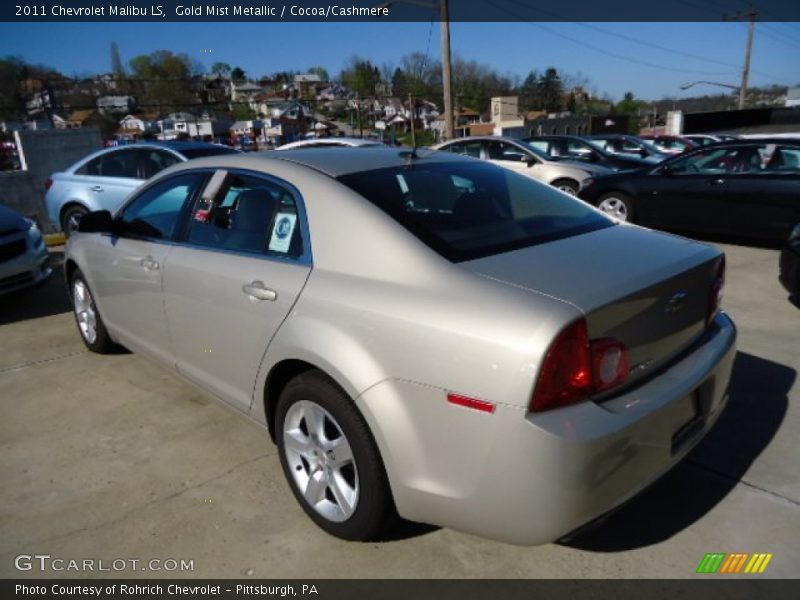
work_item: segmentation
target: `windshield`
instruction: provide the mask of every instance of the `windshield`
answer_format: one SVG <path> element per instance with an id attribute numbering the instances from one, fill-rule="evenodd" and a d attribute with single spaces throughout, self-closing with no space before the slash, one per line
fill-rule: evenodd
<path id="1" fill-rule="evenodd" d="M 344 175 L 337 179 L 384 211 L 439 254 L 454 262 L 475 259 L 612 226 L 614 222 L 578 200 L 535 180 L 489 164 L 474 162 L 442 163 L 420 163 Z"/>

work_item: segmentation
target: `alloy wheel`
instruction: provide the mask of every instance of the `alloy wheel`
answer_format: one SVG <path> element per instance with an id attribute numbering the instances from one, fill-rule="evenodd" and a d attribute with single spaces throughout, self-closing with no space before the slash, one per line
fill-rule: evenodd
<path id="1" fill-rule="evenodd" d="M 626 202 L 619 197 L 609 196 L 601 201 L 598 205 L 598 208 L 605 213 L 621 221 L 628 221 L 628 208 Z"/>
<path id="2" fill-rule="evenodd" d="M 88 288 L 82 280 L 76 279 L 73 285 L 73 300 L 75 312 L 80 331 L 87 343 L 93 344 L 97 338 L 97 319 L 93 301 Z"/>
<path id="3" fill-rule="evenodd" d="M 283 425 L 283 442 L 286 458 L 295 486 L 306 501 L 317 513 L 329 521 L 342 522 L 350 518 L 357 508 L 359 497 L 358 471 L 351 447 L 342 429 L 330 413 L 316 403 L 309 400 L 296 401 L 288 410 Z"/>

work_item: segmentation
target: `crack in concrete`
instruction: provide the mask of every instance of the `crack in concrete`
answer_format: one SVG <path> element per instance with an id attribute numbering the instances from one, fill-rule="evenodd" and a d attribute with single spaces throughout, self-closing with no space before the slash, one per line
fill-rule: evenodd
<path id="1" fill-rule="evenodd" d="M 696 461 L 687 459 L 686 462 L 691 465 L 716 475 L 719 477 L 742 484 L 752 489 L 785 501 L 792 505 L 800 508 L 800 501 L 795 500 L 786 496 L 733 476 L 709 466 Z"/>
<path id="2" fill-rule="evenodd" d="M 21 370 L 25 368 L 59 360 L 88 353 L 86 350 L 82 350 L 65 354 L 26 363 L 9 367 L 0 368 L 0 374 Z"/>
<path id="3" fill-rule="evenodd" d="M 151 499 L 143 504 L 132 508 L 120 516 L 104 522 L 89 525 L 54 536 L 28 542 L 32 545 L 39 544 L 43 544 L 56 541 L 87 532 L 114 525 L 125 520 L 135 513 L 147 508 L 152 505 L 172 500 L 190 491 L 224 478 L 241 468 L 273 455 L 273 453 L 265 453 L 238 464 L 232 467 L 225 472 L 187 487 L 163 497 Z"/>

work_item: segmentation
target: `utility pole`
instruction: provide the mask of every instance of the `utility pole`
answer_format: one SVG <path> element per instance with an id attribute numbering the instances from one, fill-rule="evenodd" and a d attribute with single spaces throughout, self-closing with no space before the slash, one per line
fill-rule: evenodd
<path id="1" fill-rule="evenodd" d="M 752 6 L 750 11 L 746 13 L 737 12 L 736 14 L 730 17 L 723 16 L 723 21 L 735 21 L 750 20 L 748 35 L 748 40 L 746 50 L 745 62 L 742 75 L 742 81 L 739 92 L 739 99 L 738 108 L 741 110 L 745 108 L 746 99 L 750 70 L 752 48 L 754 36 L 756 19 L 759 13 Z"/>
<path id="2" fill-rule="evenodd" d="M 414 102 L 413 95 L 409 92 L 408 97 L 410 115 L 411 129 L 411 133 L 412 149 L 417 147 L 416 141 L 415 126 L 415 117 Z"/>
<path id="3" fill-rule="evenodd" d="M 451 53 L 448 0 L 440 0 L 440 14 L 442 38 L 442 62 L 443 74 L 445 129 L 446 140 L 455 138 L 454 127 L 454 123 L 455 119 L 452 92 L 451 75 Z"/>

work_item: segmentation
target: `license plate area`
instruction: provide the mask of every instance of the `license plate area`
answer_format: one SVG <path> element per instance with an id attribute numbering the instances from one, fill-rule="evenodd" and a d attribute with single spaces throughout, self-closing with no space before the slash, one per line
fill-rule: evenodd
<path id="1" fill-rule="evenodd" d="M 700 403 L 698 391 L 694 391 L 690 396 L 683 401 L 685 408 L 685 416 L 682 424 L 674 433 L 671 440 L 671 454 L 674 455 L 680 452 L 704 427 L 704 421 L 700 407 Z"/>

